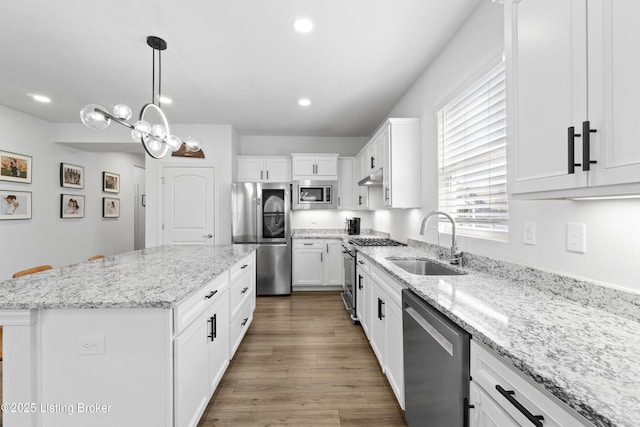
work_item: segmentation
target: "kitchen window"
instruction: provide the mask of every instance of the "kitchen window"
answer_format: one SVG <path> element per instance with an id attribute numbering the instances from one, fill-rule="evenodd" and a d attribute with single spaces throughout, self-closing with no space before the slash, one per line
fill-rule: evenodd
<path id="1" fill-rule="evenodd" d="M 506 128 L 505 69 L 504 59 L 486 73 L 466 86 L 438 112 L 438 145 L 439 209 L 452 215 L 455 219 L 461 234 L 503 240 L 507 240 L 508 224 L 508 204 L 506 186 Z"/>

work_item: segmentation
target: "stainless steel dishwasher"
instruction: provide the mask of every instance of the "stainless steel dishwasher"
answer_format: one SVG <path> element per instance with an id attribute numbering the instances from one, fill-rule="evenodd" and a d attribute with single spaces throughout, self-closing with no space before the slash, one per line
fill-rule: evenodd
<path id="1" fill-rule="evenodd" d="M 404 377 L 405 381 L 405 418 L 408 426 L 449 427 L 466 427 L 468 423 L 469 373 L 469 343 L 470 335 L 410 290 L 406 289 L 402 293 L 403 312 Z"/>

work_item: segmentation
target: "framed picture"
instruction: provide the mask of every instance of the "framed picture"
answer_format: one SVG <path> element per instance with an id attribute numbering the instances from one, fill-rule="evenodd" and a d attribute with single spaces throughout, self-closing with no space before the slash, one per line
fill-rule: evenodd
<path id="1" fill-rule="evenodd" d="M 0 151 L 0 180 L 27 183 L 32 183 L 32 157 L 15 153 Z"/>
<path id="2" fill-rule="evenodd" d="M 103 197 L 103 218 L 118 218 L 120 215 L 120 198 L 113 198 Z"/>
<path id="3" fill-rule="evenodd" d="M 60 211 L 61 218 L 84 218 L 85 200 L 85 196 L 81 195 L 69 194 L 61 194 L 61 207 Z"/>
<path id="4" fill-rule="evenodd" d="M 32 210 L 31 206 L 32 196 L 32 192 L 27 192 L 8 190 L 0 190 L 0 220 L 31 219 L 32 217 Z"/>
<path id="5" fill-rule="evenodd" d="M 118 174 L 107 172 L 103 172 L 103 192 L 119 193 L 120 183 L 120 175 Z"/>
<path id="6" fill-rule="evenodd" d="M 60 168 L 60 182 L 61 187 L 72 188 L 77 188 L 81 189 L 84 188 L 84 167 L 80 166 L 73 165 L 65 163 L 61 163 Z"/>

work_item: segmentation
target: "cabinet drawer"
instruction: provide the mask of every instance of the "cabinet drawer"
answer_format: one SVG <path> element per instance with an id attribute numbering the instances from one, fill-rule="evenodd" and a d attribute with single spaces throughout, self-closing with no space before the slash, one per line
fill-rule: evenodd
<path id="1" fill-rule="evenodd" d="M 231 317 L 235 316 L 244 300 L 253 294 L 253 283 L 252 276 L 250 271 L 246 271 L 246 272 L 237 277 L 231 284 L 231 295 L 230 299 Z"/>
<path id="2" fill-rule="evenodd" d="M 295 248 L 304 249 L 322 249 L 323 247 L 323 243 L 321 240 L 311 239 L 294 239 L 294 243 L 293 247 Z"/>
<path id="3" fill-rule="evenodd" d="M 504 395 L 505 391 L 514 392 L 511 396 L 529 412 L 535 416 L 544 416 L 543 426 L 548 427 L 559 427 L 592 426 L 589 422 L 565 404 L 547 392 L 538 385 L 532 383 L 520 373 L 483 346 L 472 340 L 470 350 L 470 373 L 473 382 L 479 385 L 499 405 L 515 420 L 521 425 L 531 425 L 531 421 L 527 419 L 523 412 L 517 409 Z M 505 390 L 501 393 L 497 388 Z"/>
<path id="4" fill-rule="evenodd" d="M 370 265 L 370 276 L 380 287 L 393 301 L 398 307 L 402 306 L 402 290 L 406 287 L 390 276 L 381 269 L 374 265 Z"/>
<path id="5" fill-rule="evenodd" d="M 365 272 L 368 276 L 370 273 L 370 263 L 369 259 L 363 256 L 359 253 L 357 251 L 356 256 L 356 266 L 359 270 Z"/>
<path id="6" fill-rule="evenodd" d="M 233 318 L 230 326 L 231 346 L 231 358 L 234 355 L 252 320 L 253 315 L 251 299 L 245 299 L 236 314 Z"/>
<path id="7" fill-rule="evenodd" d="M 174 325 L 174 333 L 178 334 L 202 313 L 208 305 L 216 301 L 220 296 L 229 283 L 229 273 L 226 271 L 211 281 L 185 300 L 178 304 L 174 311 L 175 316 Z"/>
<path id="8" fill-rule="evenodd" d="M 231 280 L 230 278 L 232 284 L 235 281 L 237 276 L 246 272 L 253 270 L 255 262 L 255 253 L 252 253 L 241 260 L 235 264 L 230 268 Z"/>

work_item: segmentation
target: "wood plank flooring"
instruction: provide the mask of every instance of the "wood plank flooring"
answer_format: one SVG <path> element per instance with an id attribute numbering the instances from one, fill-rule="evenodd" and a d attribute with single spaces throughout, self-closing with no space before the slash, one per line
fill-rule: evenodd
<path id="1" fill-rule="evenodd" d="M 229 426 L 406 426 L 402 412 L 361 327 L 353 325 L 346 312 L 339 292 L 294 292 L 290 297 L 258 297 L 254 320 L 200 422 L 198 427 Z"/>

